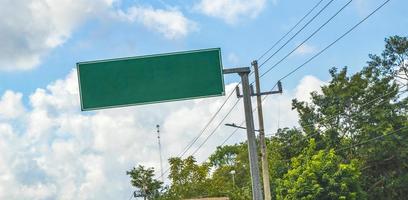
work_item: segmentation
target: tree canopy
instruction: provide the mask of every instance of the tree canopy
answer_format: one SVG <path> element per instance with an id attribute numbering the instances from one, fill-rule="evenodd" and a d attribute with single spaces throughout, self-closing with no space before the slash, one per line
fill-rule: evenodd
<path id="1" fill-rule="evenodd" d="M 385 40 L 385 50 L 379 55 L 370 55 L 366 66 L 360 71 L 350 75 L 347 67 L 330 69 L 331 80 L 321 88 L 322 93 L 312 92 L 310 103 L 294 99 L 291 106 L 299 115 L 299 127 L 290 127 L 279 129 L 275 135 L 267 139 L 272 199 L 405 199 L 408 194 L 408 94 L 408 41 L 407 37 L 393 36 Z M 200 197 L 215 197 L 226 196 L 233 200 L 251 199 L 251 184 L 246 142 L 218 147 L 206 162 L 199 164 L 193 157 L 168 159 L 171 167 L 169 176 L 170 184 L 160 195 L 150 195 L 147 199 L 180 199 Z M 158 191 L 160 184 L 150 179 L 141 179 L 144 173 L 132 173 L 132 185 L 138 188 L 144 188 L 143 181 L 155 185 L 149 194 L 154 194 Z M 149 171 L 150 178 L 153 172 Z"/>

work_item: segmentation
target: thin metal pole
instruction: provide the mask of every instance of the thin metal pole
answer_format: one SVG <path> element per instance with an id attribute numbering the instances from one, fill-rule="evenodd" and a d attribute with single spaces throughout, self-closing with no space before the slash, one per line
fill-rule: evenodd
<path id="1" fill-rule="evenodd" d="M 160 126 L 158 125 L 156 125 L 157 131 L 158 144 L 159 148 L 160 163 L 161 177 L 163 183 L 164 181 L 163 165 L 162 158 L 161 144 L 160 139 L 160 128 L 159 130 Z"/>
<path id="2" fill-rule="evenodd" d="M 233 188 L 235 188 L 235 170 L 232 170 L 230 173 L 232 176 Z"/>
<path id="3" fill-rule="evenodd" d="M 271 200 L 270 182 L 269 177 L 269 170 L 267 154 L 266 142 L 265 138 L 264 123 L 263 118 L 262 101 L 260 83 L 259 76 L 258 65 L 257 61 L 253 61 L 252 64 L 254 68 L 257 99 L 258 123 L 259 121 L 259 136 L 261 151 L 262 172 L 264 193 L 265 200 Z"/>
<path id="4" fill-rule="evenodd" d="M 263 197 L 260 182 L 259 166 L 258 161 L 256 142 L 253 117 L 252 112 L 251 98 L 249 82 L 248 74 L 249 76 L 249 71 L 247 72 L 240 72 L 239 75 L 241 76 L 243 91 L 243 95 L 245 115 L 247 131 L 248 147 L 249 153 L 250 169 L 252 180 L 252 188 L 253 200 L 263 200 Z"/>

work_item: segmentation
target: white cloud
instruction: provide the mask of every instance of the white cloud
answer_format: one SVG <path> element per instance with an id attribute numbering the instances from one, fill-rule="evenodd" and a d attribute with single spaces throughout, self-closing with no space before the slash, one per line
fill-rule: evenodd
<path id="1" fill-rule="evenodd" d="M 64 43 L 71 35 L 72 31 L 87 19 L 110 7 L 110 3 L 103 1 L 94 1 L 80 0 L 73 2 L 70 0 L 58 0 L 53 1 L 47 0 L 22 0 L 18 1 L 10 0 L 0 0 L 0 16 L 3 20 L 0 20 L 0 40 L 2 44 L 0 47 L 0 70 L 26 70 L 34 68 L 40 63 L 42 58 L 52 49 Z"/>
<path id="2" fill-rule="evenodd" d="M 253 18 L 257 17 L 260 13 L 266 6 L 267 0 L 253 0 L 249 1 L 245 0 L 202 0 L 194 6 L 195 9 L 204 14 L 213 17 L 221 19 L 230 24 L 236 24 L 242 18 Z"/>
<path id="3" fill-rule="evenodd" d="M 234 53 L 229 53 L 227 57 L 227 59 L 230 63 L 235 65 L 236 63 L 237 65 L 239 61 L 239 57 Z"/>
<path id="4" fill-rule="evenodd" d="M 160 9 L 156 9 L 149 7 L 134 6 L 129 8 L 126 12 L 119 11 L 119 16 L 124 19 L 128 20 L 131 22 L 136 22 L 140 23 L 145 26 L 151 30 L 156 31 L 162 34 L 169 39 L 175 39 L 179 38 L 184 37 L 197 28 L 196 23 L 186 18 L 183 13 L 178 10 L 174 8 L 166 10 Z"/>
<path id="5" fill-rule="evenodd" d="M 316 47 L 305 43 L 306 44 L 302 44 L 294 53 L 295 55 L 299 55 L 302 56 L 314 53 L 318 50 L 317 49 Z"/>
<path id="6" fill-rule="evenodd" d="M 226 97 L 219 97 L 169 103 L 104 110 L 84 113 L 80 111 L 77 80 L 76 74 L 74 70 L 64 79 L 58 80 L 50 84 L 44 89 L 38 89 L 29 97 L 31 108 L 25 108 L 23 112 L 4 122 L 0 122 L 0 199 L 128 199 L 131 191 L 129 179 L 124 172 L 137 164 L 141 164 L 154 167 L 159 171 L 159 162 L 155 125 L 160 123 L 164 158 L 177 155 L 199 132 L 223 102 Z M 278 126 L 275 122 L 280 121 L 280 126 L 294 126 L 297 122 L 297 114 L 291 110 L 290 101 L 293 97 L 304 97 L 312 88 L 317 89 L 321 81 L 311 76 L 303 79 L 296 90 L 288 90 L 280 97 L 269 97 L 264 108 L 266 127 L 267 132 L 274 132 Z M 234 129 L 222 125 L 197 154 L 199 162 L 205 159 Z M 225 121 L 239 123 L 243 118 L 242 101 Z M 215 120 L 219 122 L 237 99 L 233 97 Z M 213 123 L 188 153 L 193 151 L 215 127 L 217 123 Z M 227 143 L 242 141 L 245 137 L 244 132 L 240 131 Z M 226 87 L 227 93 L 233 89 L 236 84 L 231 84 Z M 14 97 L 18 100 L 22 98 L 18 93 L 12 93 Z M 276 115 L 277 108 L 281 108 L 280 115 Z"/>
<path id="7" fill-rule="evenodd" d="M 365 0 L 356 0 L 354 5 L 357 11 L 360 16 L 364 16 L 368 14 L 373 6 L 373 3 L 371 1 Z"/>
<path id="8" fill-rule="evenodd" d="M 78 0 L 74 1 L 70 0 L 0 0 L 0 19 L 0 41 L 2 42 L 0 48 L 0 71 L 6 71 L 27 70 L 32 69 L 40 65 L 45 56 L 53 49 L 64 44 L 78 28 L 86 22 L 93 19 L 108 20 L 117 20 L 117 13 L 119 13 L 130 22 L 136 22 L 149 29 L 158 32 L 168 39 L 183 38 L 196 28 L 195 23 L 184 16 L 182 12 L 176 9 L 155 9 L 151 7 L 132 6 L 125 12 L 113 5 L 120 0 Z"/>
<path id="9" fill-rule="evenodd" d="M 0 100 L 0 120 L 3 119 L 11 119 L 16 118 L 22 115 L 25 111 L 25 109 L 22 103 L 22 95 L 21 93 L 17 93 L 7 90 L 3 95 Z"/>
<path id="10" fill-rule="evenodd" d="M 295 91 L 295 98 L 299 100 L 299 101 L 303 101 L 310 102 L 311 95 L 309 94 L 314 91 L 321 93 L 321 86 L 325 85 L 326 83 L 320 80 L 313 76 L 309 75 L 304 77 L 303 77 L 300 82 Z"/>

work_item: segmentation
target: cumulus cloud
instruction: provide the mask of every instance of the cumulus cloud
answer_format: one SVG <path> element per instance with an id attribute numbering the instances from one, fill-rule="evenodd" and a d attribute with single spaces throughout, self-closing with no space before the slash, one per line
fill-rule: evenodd
<path id="1" fill-rule="evenodd" d="M 195 10 L 196 10 L 206 15 L 224 20 L 227 23 L 232 24 L 236 24 L 240 19 L 245 18 L 253 18 L 257 17 L 260 13 L 266 7 L 267 0 L 254 0 L 250 1 L 244 0 L 219 0 L 215 1 L 211 0 L 202 0 L 194 6 Z M 273 2 L 276 3 L 276 1 Z"/>
<path id="2" fill-rule="evenodd" d="M 0 48 L 0 70 L 24 70 L 31 69 L 38 65 L 43 57 L 52 49 L 64 43 L 71 35 L 73 30 L 79 26 L 83 22 L 87 19 L 102 12 L 111 6 L 112 2 L 104 1 L 94 1 L 80 0 L 73 2 L 69 0 L 47 1 L 49 0 L 23 0 L 19 1 L 7 0 L 0 0 L 0 3 L 4 6 L 0 6 L 0 16 L 2 19 L 0 22 L 0 40 L 2 44 Z"/>
<path id="3" fill-rule="evenodd" d="M 306 44 L 302 44 L 294 53 L 295 55 L 299 55 L 302 56 L 314 53 L 318 50 L 317 49 L 316 47 L 305 43 Z"/>
<path id="4" fill-rule="evenodd" d="M 0 100 L 0 120 L 3 119 L 13 119 L 18 117 L 22 115 L 25 111 L 25 109 L 22 103 L 22 94 L 18 93 L 8 90 L 3 95 Z"/>
<path id="5" fill-rule="evenodd" d="M 227 55 L 227 59 L 230 63 L 235 65 L 239 63 L 239 59 L 238 55 L 237 55 L 234 53 L 230 53 Z"/>
<path id="6" fill-rule="evenodd" d="M 316 92 L 321 93 L 321 86 L 325 85 L 326 83 L 313 76 L 309 75 L 303 77 L 300 82 L 295 91 L 295 98 L 299 100 L 299 101 L 303 101 L 310 102 L 311 98 L 311 97 L 310 93 L 315 91 Z"/>
<path id="7" fill-rule="evenodd" d="M 6 121 L 0 121 L 0 199 L 127 199 L 132 191 L 129 180 L 125 172 L 137 164 L 141 164 L 154 167 L 159 171 L 159 160 L 155 127 L 157 123 L 161 125 L 161 134 L 164 158 L 177 155 L 199 132 L 227 97 L 219 97 L 142 106 L 129 107 L 88 112 L 81 112 L 80 108 L 77 79 L 75 69 L 67 77 L 49 84 L 46 88 L 38 89 L 29 96 L 30 107 L 23 108 L 18 114 L 9 114 Z M 313 77 L 305 77 L 296 90 L 286 90 L 285 94 L 278 97 L 271 97 L 265 102 L 264 109 L 267 133 L 275 131 L 278 126 L 294 126 L 297 122 L 297 116 L 295 112 L 291 111 L 290 100 L 295 97 L 306 97 L 308 92 L 319 87 L 320 81 Z M 199 161 L 206 160 L 207 156 L 234 130 L 229 127 L 221 126 L 210 139 L 196 155 Z M 238 123 L 243 119 L 243 107 L 241 101 L 225 122 Z M 7 102 L 13 99 L 17 102 L 21 101 L 21 94 L 8 91 L 3 96 L 1 102 Z M 216 127 L 217 123 L 213 123 L 188 153 L 192 153 L 201 143 L 208 134 Z M 234 103 L 236 99 L 232 98 L 214 121 L 219 122 Z M 228 143 L 238 142 L 245 139 L 244 131 L 239 131 Z M 226 85 L 227 92 L 233 91 L 235 84 Z M 279 116 L 275 111 L 281 108 Z"/>
<path id="8" fill-rule="evenodd" d="M 367 0 L 356 0 L 354 4 L 354 6 L 356 9 L 359 15 L 364 16 L 368 14 L 373 6 L 372 2 Z"/>
<path id="9" fill-rule="evenodd" d="M 74 1 L 68 0 L 21 0 L 17 1 L 11 0 L 0 0 L 0 4 L 5 6 L 0 6 L 0 39 L 1 43 L 0 50 L 0 70 L 4 71 L 27 70 L 32 69 L 40 65 L 45 56 L 53 49 L 64 44 L 78 28 L 86 22 L 93 19 L 114 20 L 118 20 L 117 13 L 120 13 L 121 18 L 126 18 L 128 22 L 136 22 L 149 29 L 158 32 L 166 38 L 171 39 L 182 38 L 189 34 L 196 26 L 194 22 L 186 18 L 181 11 L 174 9 L 155 9 L 151 7 L 132 6 L 125 12 L 113 5 L 119 0 L 78 0 Z"/>
<path id="10" fill-rule="evenodd" d="M 186 18 L 182 12 L 174 8 L 166 10 L 160 9 L 155 9 L 151 7 L 134 6 L 129 8 L 126 12 L 122 11 L 119 11 L 119 16 L 123 19 L 127 20 L 131 22 L 137 22 L 144 25 L 151 30 L 155 31 L 160 33 L 169 39 L 177 39 L 185 36 L 196 29 L 197 26 L 196 23 Z"/>

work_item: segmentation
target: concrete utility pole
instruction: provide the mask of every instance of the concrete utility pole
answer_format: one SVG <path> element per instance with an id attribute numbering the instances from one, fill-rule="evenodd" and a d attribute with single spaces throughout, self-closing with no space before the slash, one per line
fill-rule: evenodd
<path id="1" fill-rule="evenodd" d="M 255 79 L 256 88 L 257 104 L 258 117 L 259 127 L 259 138 L 261 150 L 262 175 L 263 179 L 264 192 L 265 200 L 271 200 L 271 193 L 269 175 L 269 166 L 268 161 L 266 144 L 264 127 L 263 114 L 262 105 L 262 101 L 259 76 L 258 65 L 258 64 L 256 60 L 252 62 L 252 66 L 254 67 Z"/>
<path id="2" fill-rule="evenodd" d="M 257 61 L 253 61 L 252 66 L 254 67 L 255 79 L 257 98 L 258 124 L 259 122 L 259 138 L 261 150 L 262 173 L 264 190 L 265 200 L 271 200 L 270 184 L 269 177 L 269 168 L 267 155 L 267 151 L 265 138 L 264 125 L 263 117 L 262 104 L 262 98 L 260 94 L 260 83 L 259 76 L 258 65 Z"/>
<path id="3" fill-rule="evenodd" d="M 247 132 L 248 148 L 249 154 L 250 168 L 252 184 L 252 188 L 253 200 L 263 200 L 262 192 L 261 188 L 260 179 L 258 159 L 257 152 L 256 141 L 254 129 L 254 124 L 252 112 L 251 96 L 249 82 L 249 78 L 248 78 L 250 71 L 250 67 L 245 67 L 241 68 L 224 69 L 223 74 L 238 73 L 241 77 L 243 92 L 244 106 Z"/>
<path id="4" fill-rule="evenodd" d="M 259 121 L 259 130 L 255 130 L 259 132 L 261 152 L 262 172 L 263 181 L 264 185 L 264 194 L 265 200 L 271 200 L 269 173 L 268 160 L 267 156 L 265 135 L 264 128 L 263 116 L 262 105 L 262 100 L 261 96 L 264 95 L 282 93 L 282 85 L 279 80 L 277 84 L 278 88 L 278 91 L 261 92 L 258 67 L 257 61 L 253 61 L 252 64 L 254 68 L 256 89 L 256 93 L 251 84 L 251 96 L 257 96 L 258 123 Z M 225 125 L 243 129 L 247 129 L 248 128 L 239 126 L 232 124 L 227 124 Z M 236 89 L 237 97 L 244 97 L 240 94 L 238 86 Z"/>
<path id="5" fill-rule="evenodd" d="M 161 147 L 160 136 L 160 128 L 159 130 L 160 126 L 158 125 L 156 125 L 157 131 L 158 144 L 159 152 L 160 159 L 160 163 L 161 177 L 163 183 L 164 181 L 164 175 L 163 170 L 162 155 Z"/>

